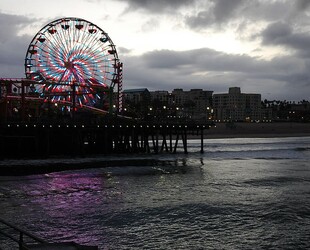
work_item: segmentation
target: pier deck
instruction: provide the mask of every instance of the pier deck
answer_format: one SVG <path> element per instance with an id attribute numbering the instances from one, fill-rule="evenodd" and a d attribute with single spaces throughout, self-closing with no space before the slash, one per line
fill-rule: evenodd
<path id="1" fill-rule="evenodd" d="M 201 143 L 201 153 L 203 150 L 204 130 L 208 129 L 213 125 L 210 123 L 158 123 L 151 122 L 119 123 L 112 123 L 91 124 L 81 123 L 61 123 L 57 124 L 53 123 L 6 123 L 0 125 L 0 159 L 37 158 L 46 158 L 58 156 L 69 156 L 82 157 L 94 155 L 111 154 L 144 153 L 159 153 L 163 152 L 174 153 L 181 149 L 185 153 L 187 153 L 187 147 L 188 135 L 193 134 L 200 135 Z"/>

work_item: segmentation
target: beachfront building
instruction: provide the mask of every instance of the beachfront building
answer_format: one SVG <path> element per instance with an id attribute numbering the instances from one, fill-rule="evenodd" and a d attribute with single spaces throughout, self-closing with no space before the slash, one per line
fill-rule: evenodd
<path id="1" fill-rule="evenodd" d="M 213 118 L 212 117 L 212 107 L 211 109 L 212 103 L 212 97 L 213 91 L 211 91 L 200 89 L 191 89 L 188 91 L 183 91 L 183 89 L 175 89 L 171 92 L 174 97 L 176 105 L 182 110 L 183 110 L 185 114 L 191 118 L 196 119 L 201 119 L 205 120 Z"/>
<path id="2" fill-rule="evenodd" d="M 128 89 L 123 91 L 123 96 L 124 100 L 128 102 L 128 101 L 133 103 L 136 104 L 140 103 L 141 102 L 145 101 L 145 100 L 150 98 L 150 93 L 147 88 L 141 88 L 137 89 Z"/>
<path id="3" fill-rule="evenodd" d="M 192 89 L 188 91 L 179 88 L 175 89 L 170 93 L 167 91 L 157 91 L 151 92 L 151 105 L 150 110 L 157 113 L 161 113 L 161 116 L 164 116 L 168 118 L 179 118 L 202 119 L 207 119 L 211 117 L 211 113 L 212 91 L 207 91 L 200 89 Z"/>
<path id="4" fill-rule="evenodd" d="M 162 106 L 173 106 L 175 102 L 174 97 L 172 94 L 167 91 L 163 90 L 156 90 L 158 91 L 154 91 L 150 92 L 151 100 L 156 106 L 156 103 Z"/>
<path id="5" fill-rule="evenodd" d="M 148 89 L 146 88 L 140 88 L 136 89 L 127 89 L 123 91 L 123 113 L 130 116 L 137 117 L 141 117 L 145 116 L 147 112 L 147 108 L 150 102 L 150 93 Z"/>
<path id="6" fill-rule="evenodd" d="M 212 119 L 212 95 L 213 91 L 208 91 L 201 89 L 192 89 L 188 91 L 184 91 L 183 89 L 174 89 L 171 93 L 165 90 L 149 91 L 145 87 L 140 89 L 128 89 L 123 92 L 123 114 L 131 115 L 145 119 L 184 119 L 207 120 Z"/>
<path id="7" fill-rule="evenodd" d="M 190 89 L 188 92 L 180 88 L 175 89 L 171 92 L 164 90 L 150 91 L 146 88 L 124 90 L 123 95 L 123 114 L 139 118 L 151 120 L 154 119 L 160 120 L 165 119 L 187 119 L 203 121 L 212 120 L 220 122 L 235 121 L 246 121 L 251 122 L 256 121 L 260 121 L 264 122 L 273 120 L 272 117 L 274 115 L 271 108 L 262 102 L 260 94 L 242 93 L 240 87 L 231 87 L 227 93 L 213 95 L 213 91 L 209 91 L 201 89 Z"/>
<path id="8" fill-rule="evenodd" d="M 266 110 L 261 109 L 261 94 L 255 94 L 241 93 L 241 89 L 238 87 L 230 87 L 228 93 L 218 94 L 213 94 L 213 105 L 215 120 L 220 122 L 221 121 L 259 121 L 263 119 L 264 116 L 267 120 L 268 112 L 266 115 Z"/>
<path id="9" fill-rule="evenodd" d="M 277 101 L 271 102 L 272 104 L 271 108 L 275 109 L 274 115 L 276 120 L 281 121 L 286 121 L 305 122 L 309 122 L 310 120 L 310 102 L 305 100 L 299 102 L 298 103 L 289 101 Z"/>

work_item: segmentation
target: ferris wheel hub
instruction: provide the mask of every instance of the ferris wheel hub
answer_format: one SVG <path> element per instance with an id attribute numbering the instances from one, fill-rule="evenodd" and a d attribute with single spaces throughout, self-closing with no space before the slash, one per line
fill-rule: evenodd
<path id="1" fill-rule="evenodd" d="M 66 61 L 64 64 L 65 68 L 69 70 L 75 69 L 74 68 L 74 63 L 70 61 Z"/>

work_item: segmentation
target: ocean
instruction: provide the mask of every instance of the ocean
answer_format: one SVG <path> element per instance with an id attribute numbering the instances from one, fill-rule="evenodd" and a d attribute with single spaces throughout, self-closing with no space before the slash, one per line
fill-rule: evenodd
<path id="1" fill-rule="evenodd" d="M 205 152 L 200 154 L 200 140 L 189 140 L 189 154 L 129 155 L 117 156 L 115 159 L 124 161 L 127 165 L 65 171 L 39 175 L 19 176 L 0 176 L 0 217 L 49 241 L 73 241 L 87 245 L 95 245 L 102 249 L 310 249 L 310 137 L 291 137 L 289 138 L 253 138 L 205 139 Z M 18 249 L 0 235 L 0 249 Z"/>

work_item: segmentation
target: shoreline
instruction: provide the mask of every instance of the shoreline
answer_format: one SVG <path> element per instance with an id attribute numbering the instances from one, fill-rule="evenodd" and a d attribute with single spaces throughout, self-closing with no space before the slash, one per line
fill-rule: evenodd
<path id="1" fill-rule="evenodd" d="M 214 139 L 237 138 L 267 138 L 290 137 L 306 137 L 310 136 L 310 123 L 285 122 L 263 123 L 243 123 L 234 123 L 232 127 L 227 126 L 225 123 L 217 123 L 215 127 L 211 127 L 210 129 L 206 130 L 204 135 L 204 139 Z M 195 136 L 189 135 L 188 139 L 189 138 L 194 139 L 200 138 L 199 136 Z"/>
<path id="2" fill-rule="evenodd" d="M 213 135 L 207 136 L 203 139 L 205 140 L 212 139 L 228 139 L 249 138 L 257 139 L 262 138 L 293 138 L 306 137 L 310 137 L 310 134 L 299 133 L 297 134 L 257 134 L 249 134 L 241 136 L 229 135 Z M 200 139 L 197 137 L 189 137 L 189 139 Z"/>

